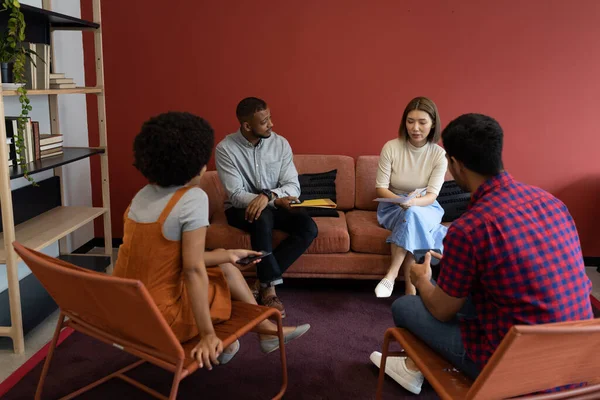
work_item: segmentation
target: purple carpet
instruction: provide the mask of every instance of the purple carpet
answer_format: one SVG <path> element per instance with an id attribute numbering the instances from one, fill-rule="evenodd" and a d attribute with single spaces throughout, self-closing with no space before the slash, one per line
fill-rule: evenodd
<path id="1" fill-rule="evenodd" d="M 309 322 L 313 326 L 306 335 L 286 346 L 288 362 L 289 383 L 285 399 L 371 399 L 375 397 L 378 369 L 369 362 L 369 354 L 374 350 L 381 350 L 384 331 L 393 324 L 389 307 L 395 298 L 377 299 L 372 292 L 376 282 L 329 280 L 307 280 L 289 279 L 278 291 L 285 305 L 288 316 L 284 321 L 288 325 Z M 240 353 L 228 364 L 210 371 L 200 370 L 181 382 L 178 398 L 264 399 L 273 396 L 280 387 L 279 352 L 264 355 L 259 351 L 257 336 L 250 334 L 242 338 Z M 63 396 L 134 361 L 132 356 L 76 332 L 62 343 L 55 354 L 45 386 L 43 399 L 53 399 Z M 114 379 L 78 398 L 84 399 L 148 399 L 153 398 L 119 379 Z M 129 374 L 161 393 L 168 394 L 173 375 L 152 365 L 143 365 Z M 5 395 L 3 399 L 32 399 L 42 368 L 41 362 Z M 425 382 L 420 397 L 410 394 L 388 377 L 384 386 L 385 398 L 406 399 L 439 399 L 432 388 Z M 401 293 L 402 283 L 396 292 Z"/>

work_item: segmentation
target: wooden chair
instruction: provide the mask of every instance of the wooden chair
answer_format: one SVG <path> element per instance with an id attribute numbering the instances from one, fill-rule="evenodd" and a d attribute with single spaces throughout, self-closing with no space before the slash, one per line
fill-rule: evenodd
<path id="1" fill-rule="evenodd" d="M 459 399 L 481 399 L 490 400 L 511 398 L 522 395 L 519 400 L 582 399 L 600 399 L 600 319 L 527 326 L 523 325 L 513 326 L 478 377 L 475 381 L 462 374 L 419 339 L 406 330 L 399 328 L 390 328 L 385 333 L 376 399 L 381 399 L 385 372 L 386 357 L 391 356 L 408 356 L 413 360 L 442 400 Z M 585 382 L 587 386 L 552 393 L 530 394 L 556 387 Z M 389 352 L 389 343 L 394 340 L 400 343 L 403 352 Z"/>
<path id="2" fill-rule="evenodd" d="M 198 369 L 198 363 L 188 356 L 198 339 L 180 344 L 162 316 L 145 287 L 140 281 L 114 277 L 84 269 L 24 247 L 15 241 L 13 247 L 59 306 L 60 315 L 37 388 L 35 399 L 41 399 L 44 383 L 61 329 L 68 327 L 109 344 L 140 358 L 140 360 L 62 398 L 71 399 L 115 377 L 120 378 L 153 396 L 162 399 L 168 398 L 124 374 L 145 362 L 149 362 L 174 373 L 174 378 L 168 399 L 175 399 L 180 381 Z M 287 370 L 281 316 L 276 309 L 234 302 L 231 319 L 214 327 L 225 348 L 247 332 L 271 333 L 255 329 L 256 325 L 268 318 L 276 320 L 280 345 L 282 377 L 282 386 L 274 398 L 279 400 L 285 392 L 287 385 Z"/>

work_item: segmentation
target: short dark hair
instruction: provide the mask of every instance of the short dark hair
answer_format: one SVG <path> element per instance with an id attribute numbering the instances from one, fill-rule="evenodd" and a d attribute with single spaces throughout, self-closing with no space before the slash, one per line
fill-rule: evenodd
<path id="1" fill-rule="evenodd" d="M 494 119 L 488 116 L 480 114 L 471 113 L 459 116 L 447 125 L 442 134 L 443 145 L 447 153 L 448 157 L 453 157 L 462 162 L 466 167 L 472 171 L 485 176 L 494 176 L 503 171 L 502 153 L 503 143 L 503 131 L 499 123 Z"/>
<path id="2" fill-rule="evenodd" d="M 240 123 L 244 122 L 253 117 L 256 112 L 262 111 L 267 109 L 267 105 L 265 101 L 261 99 L 254 97 L 247 97 L 239 102 L 236 109 L 236 114 L 237 118 Z"/>
<path id="3" fill-rule="evenodd" d="M 167 112 L 151 118 L 144 123 L 139 134 L 135 138 L 133 146 L 134 156 L 134 165 L 151 183 L 164 187 L 184 185 L 199 174 L 202 169 L 209 161 L 214 143 L 214 131 L 210 124 L 202 118 L 187 112 Z"/>
<path id="4" fill-rule="evenodd" d="M 399 137 L 408 138 L 406 130 L 406 122 L 409 112 L 417 110 L 423 111 L 428 113 L 433 123 L 432 130 L 427 137 L 427 141 L 436 143 L 440 140 L 441 124 L 439 114 L 437 107 L 431 99 L 424 97 L 416 97 L 409 102 L 404 111 L 399 130 Z"/>

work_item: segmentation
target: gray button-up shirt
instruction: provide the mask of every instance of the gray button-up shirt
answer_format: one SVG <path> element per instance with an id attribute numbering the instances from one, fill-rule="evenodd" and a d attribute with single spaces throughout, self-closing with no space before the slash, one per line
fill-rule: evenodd
<path id="1" fill-rule="evenodd" d="M 293 162 L 293 155 L 291 147 L 286 139 L 272 131 L 270 138 L 263 139 L 255 146 L 246 139 L 239 130 L 227 136 L 217 145 L 215 153 L 217 173 L 228 195 L 228 199 L 225 203 L 225 210 L 231 207 L 244 208 L 264 189 L 268 189 L 277 194 L 278 197 L 293 196 L 300 197 L 300 188 L 297 171 Z M 274 206 L 273 201 L 268 204 Z"/>

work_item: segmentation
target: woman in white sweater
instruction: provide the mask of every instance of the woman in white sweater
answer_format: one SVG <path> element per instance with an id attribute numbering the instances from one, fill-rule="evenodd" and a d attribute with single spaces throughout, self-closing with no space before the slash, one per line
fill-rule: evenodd
<path id="1" fill-rule="evenodd" d="M 410 268 L 414 261 L 413 252 L 418 249 L 442 249 L 442 241 L 448 229 L 440 224 L 444 211 L 436 200 L 442 186 L 447 168 L 447 162 L 444 149 L 437 145 L 441 131 L 440 120 L 437 108 L 433 101 L 424 97 L 417 97 L 409 103 L 404 111 L 398 137 L 386 143 L 381 152 L 376 181 L 376 190 L 378 198 L 395 198 L 412 194 L 415 190 L 420 189 L 418 195 L 402 204 L 384 202 L 380 202 L 377 212 L 378 222 L 393 233 L 386 239 L 391 246 L 392 259 L 388 272 L 376 287 L 375 292 L 377 297 L 389 297 L 392 293 L 395 281 L 402 265 L 406 285 L 405 294 L 416 294 L 416 290 L 410 280 Z"/>

